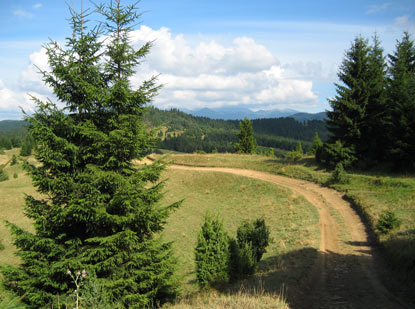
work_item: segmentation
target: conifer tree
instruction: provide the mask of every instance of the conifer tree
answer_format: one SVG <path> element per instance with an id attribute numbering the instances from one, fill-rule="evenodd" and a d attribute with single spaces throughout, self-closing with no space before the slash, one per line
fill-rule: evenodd
<path id="1" fill-rule="evenodd" d="M 365 114 L 361 127 L 361 140 L 357 150 L 361 159 L 369 163 L 374 164 L 385 159 L 386 151 L 384 135 L 380 133 L 383 132 L 388 120 L 386 110 L 386 69 L 387 67 L 385 58 L 383 54 L 383 50 L 380 44 L 379 39 L 376 34 L 373 38 L 373 44 L 369 53 L 369 78 L 367 87 L 369 91 L 368 103 L 366 107 Z"/>
<path id="2" fill-rule="evenodd" d="M 388 86 L 387 85 L 388 102 L 388 112 L 390 123 L 386 131 L 390 132 L 388 140 L 389 147 L 388 151 L 389 157 L 396 165 L 415 167 L 415 45 L 409 34 L 406 31 L 401 41 L 397 42 L 395 54 L 389 55 Z"/>
<path id="3" fill-rule="evenodd" d="M 96 278 L 110 300 L 120 302 L 126 307 L 144 307 L 164 302 L 175 295 L 176 289 L 172 281 L 174 266 L 170 244 L 162 242 L 159 235 L 169 214 L 178 204 L 162 207 L 159 202 L 162 197 L 163 182 L 159 180 L 164 167 L 163 163 L 141 166 L 133 166 L 132 159 L 143 157 L 155 140 L 141 118 L 146 106 L 159 89 L 154 77 L 133 90 L 129 80 L 141 60 L 149 51 L 151 43 L 146 44 L 139 49 L 134 49 L 129 39 L 130 32 L 140 16 L 135 5 L 123 6 L 118 1 L 96 8 L 106 19 L 102 27 L 88 28 L 87 12 L 83 11 L 79 14 L 72 11 L 73 34 L 63 47 L 53 41 L 46 45 L 51 72 L 42 72 L 44 80 L 53 90 L 56 96 L 66 106 L 63 110 L 50 101 L 44 102 L 36 99 L 37 111 L 27 119 L 30 123 L 30 131 L 38 145 L 35 156 L 40 165 L 25 164 L 32 177 L 33 183 L 43 198 L 26 197 L 26 214 L 34 223 L 34 233 L 28 231 L 8 222 L 22 263 L 17 267 L 2 267 L 5 284 L 21 295 L 25 294 L 24 301 L 33 307 L 39 308 L 61 294 L 73 289 L 73 284 L 66 274 L 67 269 L 85 269 Z M 102 34 L 106 35 L 106 41 L 100 40 Z"/>
<path id="4" fill-rule="evenodd" d="M 339 139 L 347 148 L 352 148 L 361 144 L 361 125 L 364 118 L 370 95 L 368 86 L 370 78 L 369 67 L 369 58 L 370 48 L 368 45 L 368 41 L 360 37 L 357 37 L 343 60 L 338 76 L 342 84 L 336 84 L 337 94 L 334 99 L 328 100 L 333 110 L 327 112 L 327 126 L 332 135 L 330 139 L 332 143 Z"/>
<path id="5" fill-rule="evenodd" d="M 236 145 L 238 150 L 243 153 L 250 154 L 255 153 L 256 151 L 257 145 L 256 141 L 254 137 L 254 133 L 252 123 L 246 116 L 244 120 L 239 123 L 240 125 L 240 131 L 238 134 L 238 142 Z"/>
<path id="6" fill-rule="evenodd" d="M 323 145 L 323 143 L 320 138 L 317 132 L 316 132 L 312 142 L 312 146 L 310 150 L 310 154 L 316 154 Z"/>

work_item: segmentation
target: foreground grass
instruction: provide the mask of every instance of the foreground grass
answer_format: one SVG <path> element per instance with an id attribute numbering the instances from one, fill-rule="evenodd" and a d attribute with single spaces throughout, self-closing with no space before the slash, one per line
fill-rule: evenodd
<path id="1" fill-rule="evenodd" d="M 357 210 L 365 220 L 379 242 L 387 259 L 396 270 L 401 270 L 403 276 L 415 282 L 415 175 L 387 175 L 380 173 L 352 173 L 350 177 L 350 184 L 331 184 L 330 186 L 345 193 L 345 197 L 353 203 Z M 179 155 L 169 155 L 168 160 L 177 164 L 193 166 L 212 166 L 242 168 L 268 172 L 311 181 L 321 184 L 327 184 L 331 174 L 324 169 L 320 169 L 312 158 L 306 158 L 297 162 L 290 162 L 285 160 L 255 155 L 217 154 L 200 155 L 194 154 L 183 154 Z M 400 229 L 385 235 L 379 233 L 376 228 L 379 215 L 386 210 L 393 211 L 402 222 Z"/>
<path id="2" fill-rule="evenodd" d="M 283 287 L 295 286 L 297 282 L 311 266 L 315 258 L 319 242 L 318 213 L 306 200 L 293 194 L 290 190 L 262 181 L 224 173 L 177 171 L 168 170 L 163 175 L 166 180 L 165 195 L 162 204 L 184 199 L 182 206 L 170 216 L 162 236 L 165 240 L 174 242 L 174 251 L 178 261 L 178 276 L 182 283 L 182 296 L 173 308 L 285 308 L 286 304 L 280 297 Z M 206 211 L 217 214 L 223 221 L 230 236 L 234 236 L 238 225 L 244 220 L 257 218 L 263 216 L 270 229 L 273 240 L 260 264 L 257 275 L 237 284 L 225 286 L 218 291 L 199 293 L 195 278 L 194 249 L 201 224 Z M 31 222 L 24 216 L 24 193 L 36 194 L 29 178 L 18 165 L 5 168 L 11 179 L 0 183 L 0 219 L 11 221 L 28 230 L 32 230 Z M 9 232 L 1 222 L 0 227 L 0 238 L 5 248 L 0 254 L 0 264 L 18 264 Z M 0 286 L 0 301 L 14 298 Z M 18 151 L 14 150 L 0 156 L 0 160 L 6 160 Z M 14 173 L 18 174 L 18 178 L 13 178 Z"/>

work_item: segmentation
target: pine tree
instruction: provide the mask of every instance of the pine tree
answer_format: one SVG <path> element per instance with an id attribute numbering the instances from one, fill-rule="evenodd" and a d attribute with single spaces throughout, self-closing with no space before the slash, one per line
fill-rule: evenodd
<path id="1" fill-rule="evenodd" d="M 256 141 L 254 137 L 254 133 L 252 123 L 246 116 L 243 121 L 239 123 L 240 125 L 240 131 L 238 134 L 238 142 L 236 145 L 238 150 L 243 153 L 250 154 L 251 154 L 256 152 L 257 145 Z"/>
<path id="2" fill-rule="evenodd" d="M 33 143 L 32 139 L 30 135 L 27 135 L 21 147 L 20 154 L 22 156 L 30 156 L 32 153 Z"/>
<path id="3" fill-rule="evenodd" d="M 315 155 L 323 145 L 323 143 L 320 138 L 317 132 L 316 132 L 312 142 L 312 146 L 310 150 L 310 154 L 314 154 Z"/>
<path id="4" fill-rule="evenodd" d="M 370 76 L 367 87 L 369 91 L 369 96 L 364 118 L 361 125 L 361 138 L 360 145 L 356 148 L 362 160 L 372 164 L 385 160 L 386 153 L 384 135 L 380 133 L 383 132 L 388 120 L 386 112 L 386 61 L 377 34 L 373 38 L 373 44 L 369 53 L 369 74 Z"/>
<path id="5" fill-rule="evenodd" d="M 332 144 L 339 140 L 349 151 L 355 152 L 357 156 L 361 159 L 366 149 L 366 143 L 365 136 L 362 136 L 367 115 L 367 108 L 369 104 L 372 93 L 369 87 L 371 83 L 371 49 L 366 40 L 358 36 L 352 44 L 351 49 L 347 52 L 340 68 L 338 76 L 342 84 L 336 84 L 337 96 L 329 101 L 333 111 L 327 111 L 327 127 L 331 134 L 329 142 Z"/>
<path id="6" fill-rule="evenodd" d="M 387 85 L 388 104 L 387 106 L 390 119 L 390 124 L 385 131 L 390 132 L 388 140 L 390 146 L 388 150 L 389 158 L 397 165 L 415 168 L 415 45 L 407 31 L 400 42 L 397 42 L 395 54 L 389 55 L 388 86 Z"/>
<path id="7" fill-rule="evenodd" d="M 30 122 L 30 131 L 38 145 L 35 156 L 40 165 L 25 165 L 32 177 L 34 185 L 43 198 L 26 197 L 26 214 L 34 223 L 34 233 L 28 231 L 8 222 L 22 263 L 17 267 L 2 267 L 5 284 L 21 295 L 25 294 L 24 301 L 35 307 L 40 307 L 73 288 L 73 284 L 66 274 L 66 270 L 85 269 L 96 278 L 110 300 L 120 302 L 126 307 L 144 307 L 164 302 L 175 295 L 176 291 L 172 278 L 175 263 L 171 253 L 171 244 L 162 242 L 159 235 L 168 215 L 178 204 L 162 207 L 159 202 L 162 197 L 163 182 L 159 180 L 164 167 L 162 163 L 136 167 L 131 160 L 135 158 L 142 158 L 155 141 L 142 119 L 145 108 L 159 89 L 154 78 L 145 82 L 134 91 L 131 87 L 129 80 L 141 60 L 149 51 L 151 43 L 146 44 L 136 51 L 129 42 L 129 34 L 139 17 L 136 6 L 121 6 L 118 1 L 97 8 L 106 20 L 102 27 L 88 28 L 87 12 L 76 13 L 72 11 L 73 36 L 68 38 L 64 47 L 52 41 L 46 46 L 51 72 L 43 72 L 43 79 L 54 91 L 57 98 L 66 105 L 65 109 L 59 109 L 56 104 L 35 99 L 38 111 L 26 119 Z M 102 34 L 106 35 L 106 41 L 99 40 Z"/>

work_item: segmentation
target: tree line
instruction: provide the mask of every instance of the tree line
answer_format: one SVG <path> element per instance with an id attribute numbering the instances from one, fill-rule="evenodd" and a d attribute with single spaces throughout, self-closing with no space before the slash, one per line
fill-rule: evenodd
<path id="1" fill-rule="evenodd" d="M 160 148 L 189 153 L 197 151 L 212 152 L 212 151 L 225 152 L 235 152 L 239 148 L 235 145 L 238 141 L 237 135 L 240 129 L 240 125 L 238 120 L 216 120 L 204 117 L 200 117 L 187 114 L 176 109 L 166 110 L 162 110 L 152 107 L 146 113 L 145 118 L 148 122 L 150 126 L 164 126 L 166 130 L 164 134 L 160 133 L 160 140 L 158 146 Z M 256 119 L 251 121 L 254 132 L 254 136 L 259 146 L 275 148 L 290 151 L 295 149 L 300 140 L 307 152 L 312 146 L 311 142 L 317 131 L 323 140 L 327 140 L 328 132 L 323 121 L 316 120 L 300 122 L 292 118 L 271 118 L 269 119 Z"/>
<path id="2" fill-rule="evenodd" d="M 386 57 L 378 36 L 374 36 L 371 45 L 368 39 L 358 36 L 354 41 L 344 57 L 338 75 L 341 83 L 336 84 L 337 95 L 333 99 L 329 100 L 332 110 L 327 112 L 328 118 L 326 122 L 330 135 L 328 142 L 318 151 L 317 158 L 320 162 L 333 167 L 338 163 L 342 163 L 346 167 L 356 167 L 364 169 L 382 165 L 394 167 L 415 169 L 415 49 L 414 42 L 409 34 L 405 32 L 401 40 L 397 41 L 395 51 Z"/>

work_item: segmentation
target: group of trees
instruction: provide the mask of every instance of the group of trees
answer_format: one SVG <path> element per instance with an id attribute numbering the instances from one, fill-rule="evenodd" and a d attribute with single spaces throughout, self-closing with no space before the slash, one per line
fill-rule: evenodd
<path id="1" fill-rule="evenodd" d="M 415 48 L 414 43 L 409 34 L 405 33 L 401 41 L 397 42 L 396 51 L 385 58 L 379 40 L 376 35 L 371 46 L 368 40 L 357 36 L 342 63 L 338 76 L 342 83 L 337 85 L 337 96 L 329 102 L 333 111 L 328 111 L 327 127 L 331 134 L 328 142 L 317 152 L 317 159 L 328 165 L 333 166 L 340 162 L 345 166 L 356 166 L 362 168 L 367 168 L 382 163 L 390 163 L 395 166 L 415 168 Z"/>

